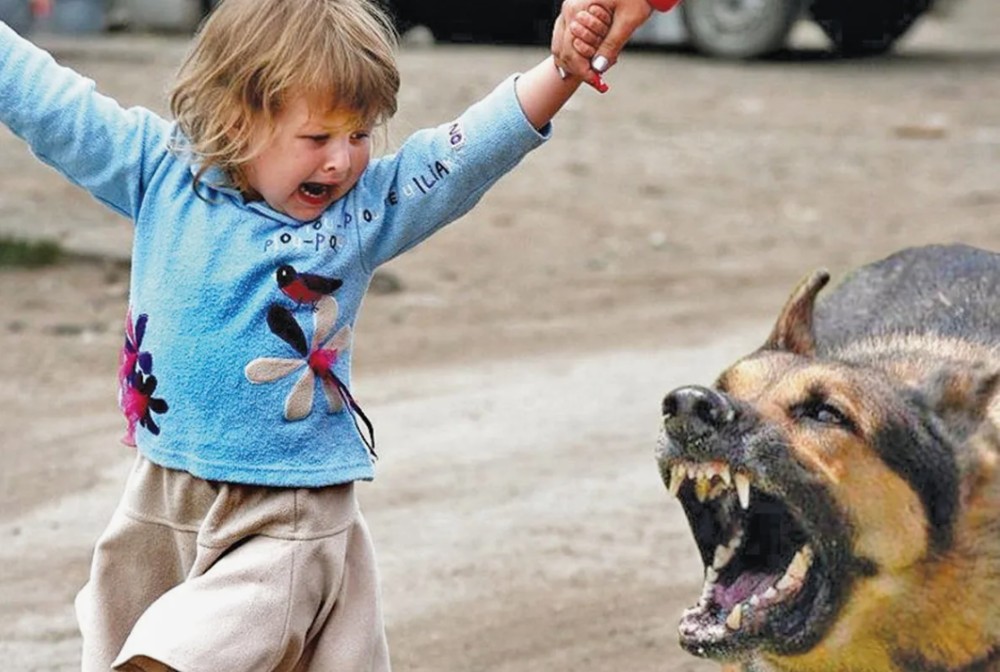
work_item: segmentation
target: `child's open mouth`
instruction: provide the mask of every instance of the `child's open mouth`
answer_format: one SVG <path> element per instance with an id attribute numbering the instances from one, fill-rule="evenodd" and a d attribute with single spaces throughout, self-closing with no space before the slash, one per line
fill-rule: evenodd
<path id="1" fill-rule="evenodd" d="M 306 202 L 317 205 L 322 203 L 328 199 L 332 192 L 332 185 L 312 182 L 306 182 L 301 184 L 298 191 Z"/>

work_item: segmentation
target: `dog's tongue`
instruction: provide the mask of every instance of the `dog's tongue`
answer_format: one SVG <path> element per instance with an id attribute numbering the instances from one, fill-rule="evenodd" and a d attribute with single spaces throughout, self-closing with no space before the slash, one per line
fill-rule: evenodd
<path id="1" fill-rule="evenodd" d="M 714 591 L 713 598 L 724 610 L 728 611 L 736 605 L 746 601 L 754 594 L 762 595 L 767 589 L 775 584 L 779 577 L 775 575 L 761 572 L 744 572 L 730 585 L 717 584 Z"/>

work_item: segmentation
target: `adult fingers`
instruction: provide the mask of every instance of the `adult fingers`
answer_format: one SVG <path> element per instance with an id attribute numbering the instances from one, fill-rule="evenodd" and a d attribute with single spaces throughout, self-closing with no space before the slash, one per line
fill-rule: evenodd
<path id="1" fill-rule="evenodd" d="M 589 49 L 585 48 L 583 53 L 577 50 L 575 43 L 577 38 L 574 34 L 573 25 L 578 15 L 585 13 L 587 8 L 595 0 L 564 0 L 559 14 L 554 24 L 551 50 L 556 64 L 565 72 L 589 82 L 595 74 L 591 68 L 590 59 L 595 52 L 596 44 L 592 45 Z"/>
<path id="2" fill-rule="evenodd" d="M 607 65 L 603 68 L 594 68 L 602 72 L 613 65 L 617 60 L 619 54 L 637 28 L 647 20 L 653 11 L 647 0 L 617 0 L 613 9 L 613 20 L 610 28 L 597 50 L 595 60 L 603 58 Z"/>
<path id="3" fill-rule="evenodd" d="M 591 52 L 588 57 L 593 55 L 610 29 L 611 17 L 603 8 L 594 5 L 586 11 L 578 13 L 569 26 L 570 32 L 576 39 L 589 46 Z M 575 41 L 574 47 L 578 46 Z"/>

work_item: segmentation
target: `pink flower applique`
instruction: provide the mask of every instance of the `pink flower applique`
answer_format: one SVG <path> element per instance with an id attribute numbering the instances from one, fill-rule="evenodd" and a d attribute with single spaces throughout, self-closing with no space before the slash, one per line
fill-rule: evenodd
<path id="1" fill-rule="evenodd" d="M 127 381 L 138 369 L 147 375 L 151 374 L 153 362 L 151 353 L 140 350 L 148 318 L 147 314 L 141 314 L 133 325 L 131 307 L 126 316 L 125 331 L 126 335 L 124 345 L 120 353 L 119 359 L 118 378 L 120 391 L 124 390 Z"/>
<path id="2" fill-rule="evenodd" d="M 125 445 L 136 446 L 136 426 L 142 426 L 156 436 L 161 432 L 153 417 L 153 413 L 161 414 L 167 412 L 169 406 L 165 400 L 153 397 L 157 384 L 157 378 L 152 374 L 153 360 L 151 353 L 140 350 L 148 318 L 147 314 L 140 314 L 133 326 L 131 308 L 127 314 L 125 328 L 126 336 L 124 345 L 120 353 L 118 374 L 119 386 L 119 405 L 125 416 L 127 423 L 126 433 L 121 440 Z"/>

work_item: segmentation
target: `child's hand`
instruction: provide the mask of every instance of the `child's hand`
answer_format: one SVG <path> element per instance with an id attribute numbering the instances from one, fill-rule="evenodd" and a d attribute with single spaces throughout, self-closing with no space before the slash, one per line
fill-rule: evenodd
<path id="1" fill-rule="evenodd" d="M 596 54 L 604 38 L 609 32 L 612 22 L 612 15 L 610 11 L 597 3 L 589 5 L 585 11 L 578 12 L 569 23 L 568 29 L 573 38 L 570 44 L 575 51 L 589 62 Z"/>
<path id="2" fill-rule="evenodd" d="M 677 4 L 678 0 L 563 0 L 560 14 L 556 21 L 553 34 L 552 49 L 556 64 L 567 73 L 579 77 L 598 90 L 607 90 L 599 75 L 615 64 L 619 54 L 631 36 L 650 16 L 654 9 L 664 11 Z M 596 8 L 605 14 L 598 16 L 591 14 L 591 8 Z M 594 55 L 591 62 L 582 53 L 590 53 Z M 590 19 L 596 19 L 596 24 Z"/>
<path id="3" fill-rule="evenodd" d="M 608 89 L 601 79 L 600 73 L 592 69 L 590 61 L 597 53 L 599 47 L 611 28 L 613 17 L 611 6 L 603 5 L 609 0 L 565 0 L 561 13 L 554 26 L 551 50 L 561 73 L 576 76 L 603 93 Z"/>

